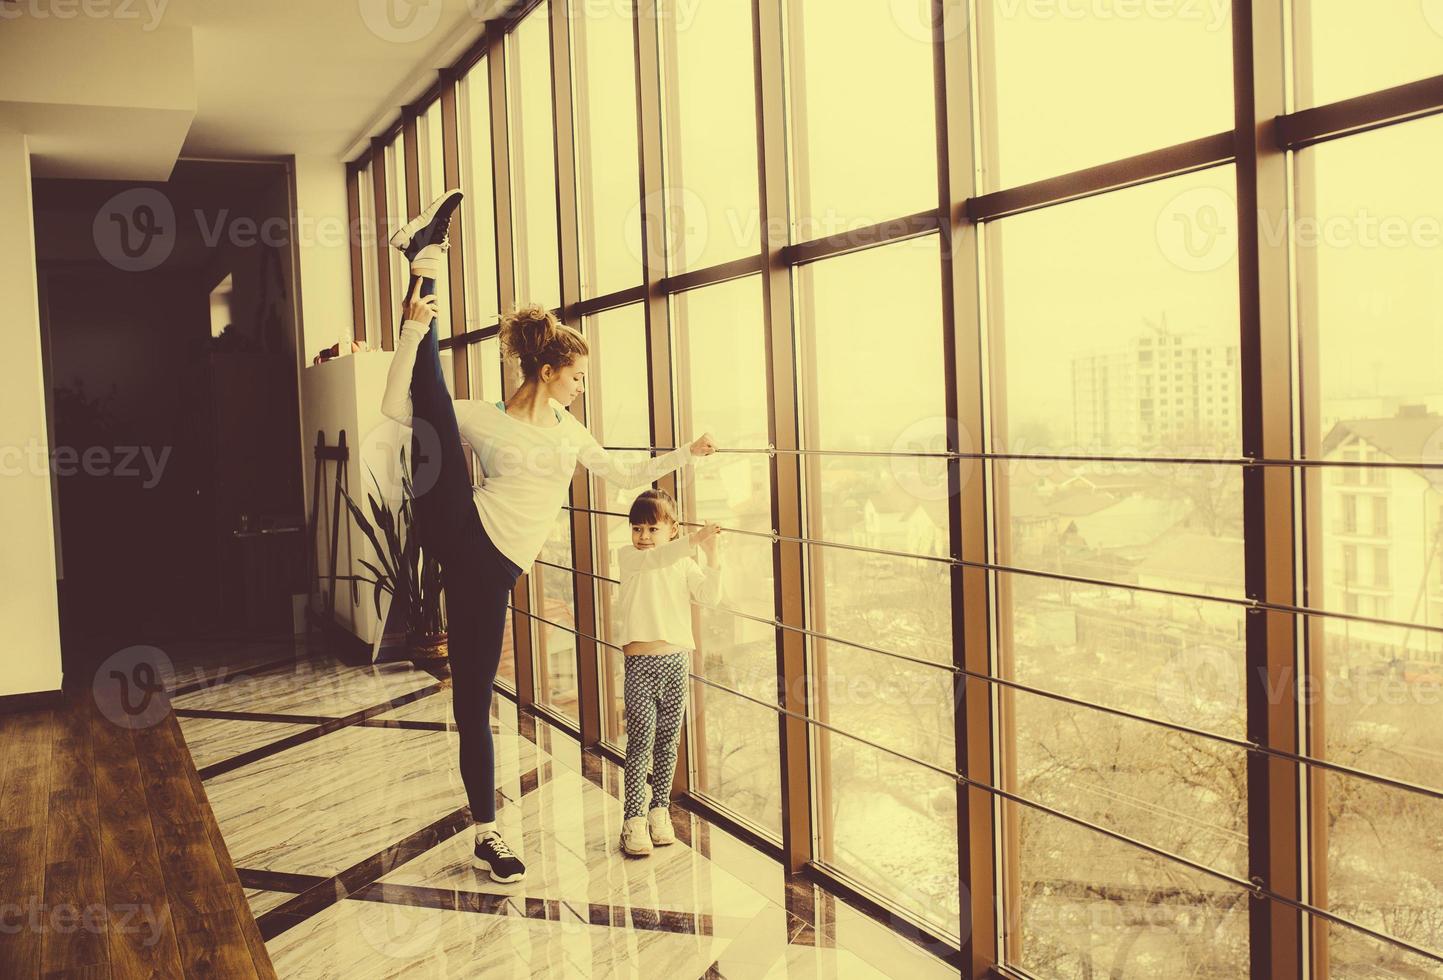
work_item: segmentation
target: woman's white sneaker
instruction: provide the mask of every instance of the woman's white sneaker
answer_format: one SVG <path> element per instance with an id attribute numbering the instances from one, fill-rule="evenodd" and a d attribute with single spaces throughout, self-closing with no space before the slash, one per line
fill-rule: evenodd
<path id="1" fill-rule="evenodd" d="M 648 828 L 647 818 L 638 816 L 624 820 L 621 836 L 621 847 L 626 854 L 634 856 L 644 856 L 652 854 L 653 844 Z"/>
<path id="2" fill-rule="evenodd" d="M 647 817 L 647 825 L 651 842 L 657 846 L 665 846 L 675 843 L 676 839 L 668 807 L 656 807 L 649 811 Z"/>

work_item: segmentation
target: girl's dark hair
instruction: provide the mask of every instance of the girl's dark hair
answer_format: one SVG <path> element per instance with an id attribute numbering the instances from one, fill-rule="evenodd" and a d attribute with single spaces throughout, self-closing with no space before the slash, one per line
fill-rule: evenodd
<path id="1" fill-rule="evenodd" d="M 669 522 L 678 523 L 676 502 L 665 490 L 650 489 L 640 494 L 633 502 L 629 511 L 629 524 L 636 525 Z"/>
<path id="2" fill-rule="evenodd" d="M 589 355 L 589 344 L 578 331 L 561 323 L 554 314 L 537 304 L 530 304 L 505 315 L 501 319 L 499 335 L 503 357 L 517 357 L 524 380 L 539 378 L 541 367 L 548 364 L 557 370 L 568 365 L 577 357 Z"/>

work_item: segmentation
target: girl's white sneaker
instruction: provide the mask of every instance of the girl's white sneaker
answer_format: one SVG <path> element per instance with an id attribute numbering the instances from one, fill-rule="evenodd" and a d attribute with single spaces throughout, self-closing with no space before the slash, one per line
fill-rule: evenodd
<path id="1" fill-rule="evenodd" d="M 647 817 L 635 817 L 624 820 L 621 836 L 621 847 L 626 854 L 634 856 L 643 856 L 650 855 L 654 846 L 648 830 Z"/>
<path id="2" fill-rule="evenodd" d="M 649 811 L 646 819 L 651 843 L 657 846 L 663 846 L 675 843 L 676 839 L 668 807 L 656 807 Z"/>

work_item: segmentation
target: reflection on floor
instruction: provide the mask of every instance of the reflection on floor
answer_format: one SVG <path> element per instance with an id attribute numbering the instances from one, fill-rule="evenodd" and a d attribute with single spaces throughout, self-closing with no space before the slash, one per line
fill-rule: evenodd
<path id="1" fill-rule="evenodd" d="M 627 859 L 618 851 L 620 770 L 608 760 L 580 750 L 573 738 L 527 716 L 518 720 L 514 704 L 498 696 L 493 714 L 498 770 L 498 822 L 529 867 L 525 881 L 503 886 L 469 865 L 470 834 L 451 721 L 450 688 L 407 664 L 360 667 L 316 658 L 266 666 L 218 684 L 196 683 L 173 698 L 174 708 L 279 977 L 640 976 L 650 977 L 956 977 L 956 971 L 927 950 L 809 884 L 788 881 L 775 861 L 694 815 L 673 808 L 680 841 L 646 859 Z"/>

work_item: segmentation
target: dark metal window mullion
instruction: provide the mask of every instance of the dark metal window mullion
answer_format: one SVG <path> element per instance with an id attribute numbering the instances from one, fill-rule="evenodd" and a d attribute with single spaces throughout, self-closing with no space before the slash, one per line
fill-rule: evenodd
<path id="1" fill-rule="evenodd" d="M 1291 371 L 1288 243 L 1271 241 L 1264 224 L 1287 220 L 1288 195 L 1286 158 L 1267 123 L 1285 112 L 1285 0 L 1233 0 L 1240 329 L 1243 447 L 1245 457 L 1294 459 L 1294 400 Z M 1302 773 L 1297 763 L 1282 757 L 1254 752 L 1247 761 L 1249 877 L 1257 886 L 1296 902 L 1304 900 Z M 1298 630 L 1296 615 L 1278 610 L 1249 610 L 1246 625 L 1246 721 L 1249 740 L 1290 753 L 1299 752 L 1300 710 L 1297 694 Z M 1243 470 L 1245 578 L 1249 598 L 1292 605 L 1297 602 L 1294 472 L 1283 467 L 1250 467 Z M 1252 980 L 1301 980 L 1305 971 L 1303 916 L 1296 908 L 1273 900 L 1249 903 Z"/>

